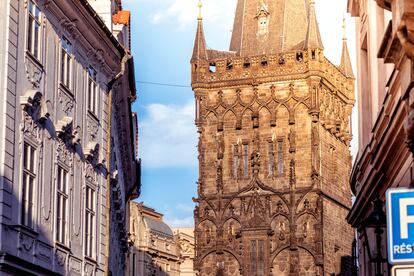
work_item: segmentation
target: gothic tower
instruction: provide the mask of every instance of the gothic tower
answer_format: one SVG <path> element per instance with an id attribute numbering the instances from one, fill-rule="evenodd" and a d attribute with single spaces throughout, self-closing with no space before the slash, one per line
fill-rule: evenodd
<path id="1" fill-rule="evenodd" d="M 203 276 L 226 275 L 263 276 L 267 275 L 290 276 L 338 275 L 345 271 L 350 259 L 353 234 L 345 219 L 351 205 L 351 194 L 348 183 L 351 165 L 349 146 L 351 138 L 351 115 L 354 102 L 354 80 L 345 38 L 341 65 L 335 66 L 326 58 L 315 14 L 314 0 L 238 0 L 231 42 L 229 51 L 219 51 L 206 48 L 201 12 L 199 17 L 192 61 L 192 82 L 196 103 L 196 123 L 199 135 L 199 173 L 197 205 L 194 212 L 196 245 L 195 269 Z"/>

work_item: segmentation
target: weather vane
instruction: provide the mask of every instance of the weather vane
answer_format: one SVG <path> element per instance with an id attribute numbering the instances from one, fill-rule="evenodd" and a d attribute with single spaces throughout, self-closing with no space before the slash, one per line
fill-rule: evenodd
<path id="1" fill-rule="evenodd" d="M 202 2 L 203 1 L 199 0 L 198 6 L 199 10 L 198 20 L 202 20 L 203 16 L 202 18 Z"/>

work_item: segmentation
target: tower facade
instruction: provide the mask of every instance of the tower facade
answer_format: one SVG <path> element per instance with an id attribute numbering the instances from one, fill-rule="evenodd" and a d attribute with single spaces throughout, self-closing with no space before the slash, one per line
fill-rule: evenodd
<path id="1" fill-rule="evenodd" d="M 307 0 L 238 0 L 231 42 L 229 51 L 207 50 L 200 12 L 192 60 L 192 83 L 196 104 L 196 123 L 199 135 L 199 173 L 197 205 L 194 212 L 195 222 L 195 269 L 202 275 L 290 275 L 330 275 L 351 272 L 346 266 L 350 263 L 353 232 L 345 219 L 351 205 L 351 194 L 348 183 L 351 164 L 349 145 L 351 138 L 351 114 L 354 101 L 354 80 L 345 39 L 341 65 L 335 66 L 324 55 L 322 42 L 316 20 L 314 2 Z"/>

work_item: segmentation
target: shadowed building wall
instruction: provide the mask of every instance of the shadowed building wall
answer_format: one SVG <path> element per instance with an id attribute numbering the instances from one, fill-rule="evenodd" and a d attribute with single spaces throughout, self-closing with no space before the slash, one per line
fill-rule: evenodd
<path id="1" fill-rule="evenodd" d="M 351 188 L 356 197 L 354 205 L 347 218 L 348 222 L 358 230 L 357 243 L 359 270 L 359 275 L 390 275 L 391 273 L 387 258 L 387 236 L 384 232 L 381 237 L 383 262 L 376 268 L 375 261 L 370 261 L 368 247 L 368 241 L 372 245 L 376 238 L 374 231 L 364 231 L 364 225 L 373 212 L 373 200 L 378 199 L 385 203 L 386 189 L 400 187 L 414 187 L 413 171 L 414 135 L 414 22 L 414 2 L 410 0 L 379 0 L 375 1 L 361 0 L 348 0 L 348 10 L 356 19 L 356 24 L 358 68 L 358 93 L 359 149 L 351 175 Z M 376 257 L 377 251 L 371 252 L 371 258 Z M 386 210 L 383 203 L 382 208 Z"/>
<path id="2" fill-rule="evenodd" d="M 0 5 L 0 137 L 0 275 L 123 275 L 127 247 L 127 202 L 138 195 L 139 173 L 138 161 L 134 153 L 137 126 L 130 111 L 132 100 L 136 97 L 132 60 L 128 50 L 129 44 L 129 23 L 108 20 L 106 25 L 86 0 L 1 0 Z M 124 12 L 119 1 L 90 1 L 105 4 L 110 13 Z"/>

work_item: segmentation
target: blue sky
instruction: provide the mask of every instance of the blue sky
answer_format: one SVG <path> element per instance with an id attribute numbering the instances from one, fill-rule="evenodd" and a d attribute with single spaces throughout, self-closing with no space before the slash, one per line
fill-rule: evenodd
<path id="1" fill-rule="evenodd" d="M 132 50 L 135 62 L 138 98 L 132 109 L 139 113 L 139 154 L 143 161 L 142 174 L 142 193 L 138 201 L 143 201 L 149 206 L 165 214 L 165 220 L 173 226 L 192 226 L 193 205 L 192 198 L 196 196 L 196 183 L 198 175 L 196 146 L 197 142 L 197 135 L 194 123 L 194 102 L 193 93 L 190 87 L 161 86 L 141 82 L 151 82 L 187 86 L 191 86 L 189 61 L 192 53 L 198 10 L 197 6 L 198 0 L 123 0 L 124 9 L 132 10 Z M 228 49 L 235 9 L 236 0 L 203 0 L 203 12 L 205 33 L 208 47 L 219 49 Z M 342 40 L 342 20 L 347 0 L 316 0 L 316 7 L 326 55 L 335 64 L 339 63 Z M 354 26 L 353 21 L 347 16 L 349 44 L 351 53 L 355 53 L 353 35 Z"/>

